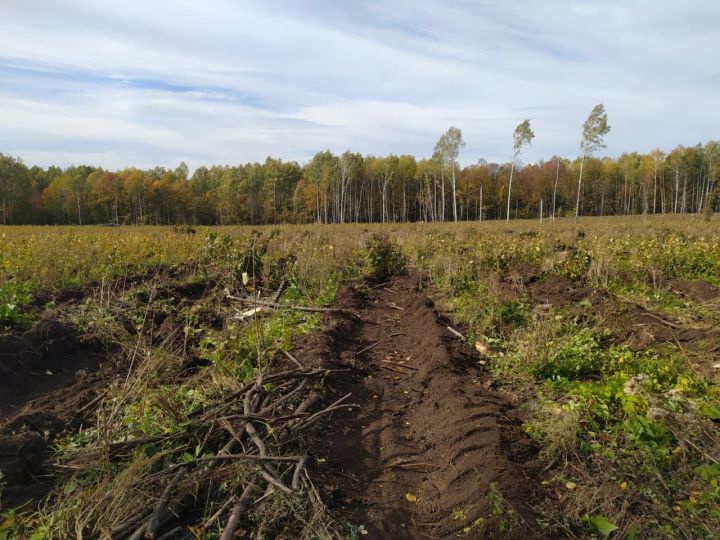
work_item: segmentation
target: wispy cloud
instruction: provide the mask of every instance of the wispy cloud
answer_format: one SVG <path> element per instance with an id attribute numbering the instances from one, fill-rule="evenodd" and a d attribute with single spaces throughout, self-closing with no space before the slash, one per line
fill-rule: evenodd
<path id="1" fill-rule="evenodd" d="M 576 153 L 580 126 L 592 105 L 605 102 L 613 129 L 608 139 L 608 153 L 690 144 L 716 137 L 720 118 L 715 99 L 720 86 L 714 57 L 720 48 L 720 4 L 699 0 L 689 5 L 674 1 L 439 2 L 410 1 L 335 2 L 326 0 L 272 2 L 220 0 L 109 3 L 88 0 L 42 1 L 4 0 L 0 10 L 0 150 L 43 165 L 88 162 L 111 167 L 130 165 L 225 163 L 264 159 L 267 154 L 304 161 L 316 150 L 430 154 L 436 138 L 451 124 L 462 128 L 468 144 L 461 160 L 508 159 L 512 128 L 526 116 L 532 119 L 537 137 L 524 159 Z"/>

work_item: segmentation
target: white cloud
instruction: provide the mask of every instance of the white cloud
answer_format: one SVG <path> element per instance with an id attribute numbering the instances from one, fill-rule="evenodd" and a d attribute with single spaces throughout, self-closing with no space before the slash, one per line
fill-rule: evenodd
<path id="1" fill-rule="evenodd" d="M 90 0 L 40 1 L 4 0 L 0 12 L 0 150 L 44 165 L 88 162 L 111 167 L 173 165 L 184 159 L 193 165 L 261 160 L 268 154 L 300 161 L 325 148 L 383 154 L 390 152 L 429 155 L 438 136 L 451 124 L 462 128 L 467 144 L 462 161 L 508 159 L 512 128 L 525 117 L 531 118 L 537 138 L 525 154 L 526 161 L 557 154 L 576 154 L 580 126 L 593 104 L 605 102 L 613 129 L 607 139 L 609 154 L 694 143 L 716 137 L 720 114 L 715 104 L 720 76 L 714 57 L 720 48 L 720 5 L 715 2 L 635 1 L 459 2 L 336 2 L 321 0 L 300 3 L 217 0 L 99 2 Z"/>

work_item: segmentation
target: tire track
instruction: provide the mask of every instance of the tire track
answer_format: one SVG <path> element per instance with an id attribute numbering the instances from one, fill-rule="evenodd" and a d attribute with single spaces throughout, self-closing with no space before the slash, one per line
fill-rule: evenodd
<path id="1" fill-rule="evenodd" d="M 488 387 L 489 377 L 480 364 L 477 355 L 452 335 L 431 301 L 418 290 L 413 277 L 401 277 L 381 288 L 360 284 L 340 292 L 337 305 L 355 313 L 326 321 L 330 328 L 298 344 L 303 358 L 320 365 L 350 368 L 329 378 L 327 386 L 330 392 L 353 395 L 353 401 L 362 405 L 359 411 L 340 411 L 322 430 L 322 440 L 318 446 L 313 477 L 328 507 L 344 520 L 365 526 L 369 538 L 456 538 L 456 532 L 467 538 L 500 538 L 500 530 L 510 528 L 502 538 L 542 538 L 532 508 L 533 488 L 539 482 L 532 477 L 533 446 L 523 431 L 512 404 Z"/>

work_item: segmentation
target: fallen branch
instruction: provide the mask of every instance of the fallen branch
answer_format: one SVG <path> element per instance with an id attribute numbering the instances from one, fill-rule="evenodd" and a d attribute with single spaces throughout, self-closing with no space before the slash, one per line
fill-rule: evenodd
<path id="1" fill-rule="evenodd" d="M 226 525 L 219 540 L 231 540 L 238 525 L 240 517 L 250 503 L 255 488 L 250 483 L 245 489 L 241 496 L 238 500 L 233 509 Z"/>
<path id="2" fill-rule="evenodd" d="M 197 458 L 168 466 L 168 470 L 175 469 L 210 461 L 239 460 L 274 462 L 293 462 L 298 460 L 301 456 L 294 455 L 286 456 L 277 456 L 253 454 L 242 453 L 240 454 L 220 454 L 213 456 L 209 456 Z"/>
<path id="3" fill-rule="evenodd" d="M 408 374 L 408 372 L 406 371 L 401 370 L 388 365 L 381 365 L 380 367 L 387 370 L 391 371 L 395 373 Z"/>
<path id="4" fill-rule="evenodd" d="M 177 526 L 171 530 L 156 539 L 159 540 L 168 540 L 172 539 L 177 538 L 177 535 L 183 530 L 183 526 Z"/>
<path id="5" fill-rule="evenodd" d="M 135 515 L 129 518 L 117 526 L 112 529 L 110 535 L 114 538 L 118 537 L 122 535 L 130 529 L 135 526 L 144 519 L 151 510 L 148 508 L 142 512 Z"/>
<path id="6" fill-rule="evenodd" d="M 460 339 L 464 341 L 465 339 L 465 337 L 461 333 L 450 326 L 445 327 L 454 335 Z"/>
<path id="7" fill-rule="evenodd" d="M 297 358 L 288 351 L 283 350 L 282 352 L 294 363 L 298 366 L 299 369 L 305 369 L 303 365 L 297 360 Z"/>
<path id="8" fill-rule="evenodd" d="M 391 360 L 382 359 L 381 362 L 401 367 L 412 370 L 419 370 L 419 368 L 396 362 L 390 361 Z"/>
<path id="9" fill-rule="evenodd" d="M 354 408 L 360 406 L 357 404 L 340 404 L 353 394 L 349 393 L 344 396 L 326 408 L 313 414 L 306 421 L 299 421 L 299 423 L 292 426 L 292 429 L 304 429 L 317 420 L 317 419 L 326 414 L 342 408 Z"/>
<path id="10" fill-rule="evenodd" d="M 182 469 L 175 474 L 175 475 L 166 487 L 156 505 L 148 520 L 145 529 L 145 538 L 154 539 L 162 523 L 161 516 L 167 512 L 170 499 L 172 493 L 181 479 L 185 476 L 186 470 Z"/>
<path id="11" fill-rule="evenodd" d="M 384 342 L 384 340 L 380 340 L 382 341 L 378 341 L 371 345 L 364 348 L 359 351 L 355 352 L 355 355 L 358 356 L 374 348 L 380 344 Z"/>
<path id="12" fill-rule="evenodd" d="M 288 495 L 292 495 L 294 493 L 292 489 L 288 487 L 274 476 L 266 471 L 260 471 L 261 476 L 271 485 L 275 487 L 284 493 Z"/>
<path id="13" fill-rule="evenodd" d="M 285 304 L 273 301 L 268 301 L 252 298 L 245 298 L 228 295 L 227 297 L 232 300 L 243 302 L 276 309 L 285 309 L 309 312 L 341 312 L 345 310 L 337 308 L 314 307 L 291 304 Z"/>
<path id="14" fill-rule="evenodd" d="M 304 456 L 298 461 L 293 474 L 292 480 L 291 487 L 294 491 L 298 491 L 300 487 L 301 474 L 303 470 L 308 459 L 308 456 Z"/>
<path id="15" fill-rule="evenodd" d="M 224 502 L 221 506 L 203 525 L 203 529 L 206 530 L 214 524 L 220 517 L 229 506 L 237 501 L 237 496 L 233 495 Z"/>

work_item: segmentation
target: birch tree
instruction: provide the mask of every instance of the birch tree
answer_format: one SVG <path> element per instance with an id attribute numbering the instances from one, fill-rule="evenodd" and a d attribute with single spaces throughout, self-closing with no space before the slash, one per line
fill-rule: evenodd
<path id="1" fill-rule="evenodd" d="M 598 150 L 605 147 L 603 140 L 604 136 L 610 131 L 610 127 L 607 122 L 607 115 L 604 105 L 601 103 L 594 107 L 583 125 L 582 139 L 580 144 L 581 156 L 581 164 L 579 176 L 576 205 L 575 222 L 579 219 L 581 196 L 583 171 L 586 158 L 590 156 Z"/>
<path id="2" fill-rule="evenodd" d="M 513 136 L 513 152 L 508 190 L 507 207 L 506 221 L 509 221 L 510 217 L 510 207 L 512 183 L 515 165 L 524 145 L 530 144 L 534 137 L 534 133 L 531 128 L 529 119 L 526 119 L 516 127 Z"/>
<path id="3" fill-rule="evenodd" d="M 657 204 L 658 182 L 658 173 L 660 169 L 666 158 L 666 154 L 662 150 L 658 148 L 650 152 L 650 157 L 652 161 L 653 169 L 653 177 L 654 181 L 653 192 L 653 214 L 657 214 Z M 663 203 L 662 208 L 664 214 L 664 205 Z"/>
<path id="4" fill-rule="evenodd" d="M 460 129 L 455 127 L 450 127 L 439 139 L 435 147 L 435 151 L 441 158 L 443 168 L 447 162 L 451 167 L 451 181 L 453 204 L 453 219 L 457 223 L 457 205 L 456 182 L 456 172 L 457 158 L 461 149 L 465 148 L 465 143 L 462 138 L 462 133 Z"/>

